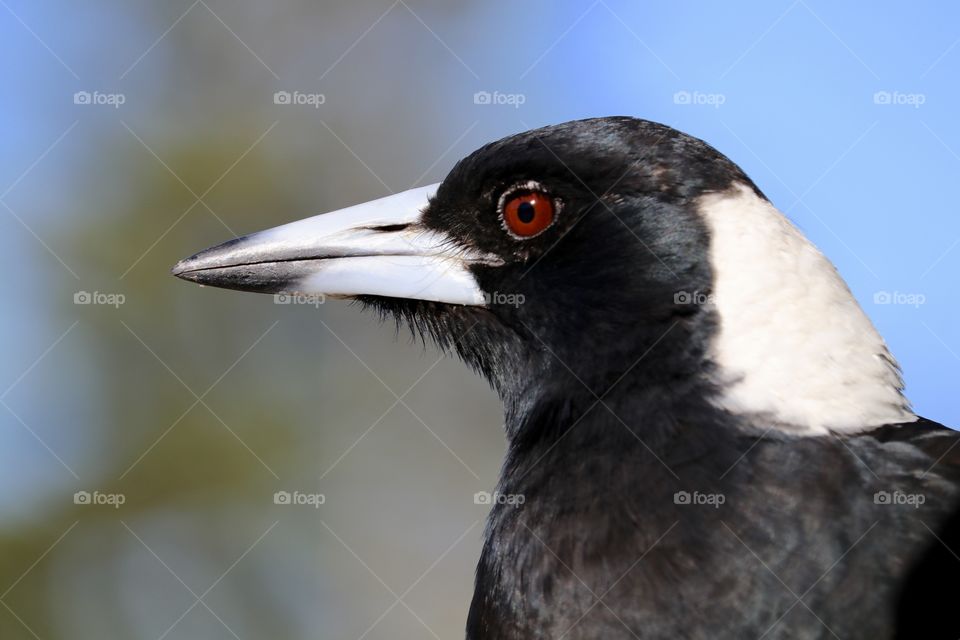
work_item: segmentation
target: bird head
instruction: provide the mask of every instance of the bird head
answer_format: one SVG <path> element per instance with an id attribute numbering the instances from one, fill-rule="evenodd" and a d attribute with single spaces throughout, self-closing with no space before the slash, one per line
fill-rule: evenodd
<path id="1" fill-rule="evenodd" d="M 517 134 L 482 147 L 459 162 L 442 182 L 231 240 L 179 262 L 172 271 L 179 278 L 214 286 L 267 293 L 294 292 L 353 298 L 403 320 L 444 347 L 450 347 L 489 378 L 504 399 L 509 414 L 520 415 L 547 395 L 597 397 L 630 372 L 635 386 L 654 388 L 668 384 L 717 395 L 713 403 L 724 410 L 761 415 L 780 412 L 783 422 L 803 431 L 832 428 L 864 417 L 850 415 L 849 398 L 829 407 L 818 389 L 802 390 L 817 407 L 784 408 L 784 398 L 799 375 L 828 373 L 826 383 L 852 384 L 839 369 L 831 380 L 829 358 L 852 357 L 874 379 L 875 405 L 904 408 L 898 376 L 887 351 L 829 263 L 775 210 L 739 167 L 706 143 L 663 125 L 624 116 L 570 122 Z M 811 316 L 822 311 L 844 316 L 837 336 L 816 345 L 822 356 L 805 348 L 825 320 Z M 771 373 L 795 356 L 790 375 Z M 810 294 L 823 297 L 810 308 Z"/>

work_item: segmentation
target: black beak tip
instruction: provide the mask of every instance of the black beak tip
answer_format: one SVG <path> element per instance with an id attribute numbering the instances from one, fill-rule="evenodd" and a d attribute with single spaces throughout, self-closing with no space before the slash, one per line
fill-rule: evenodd
<path id="1" fill-rule="evenodd" d="M 193 282 L 201 282 L 206 271 L 230 266 L 239 263 L 234 253 L 248 238 L 243 237 L 230 240 L 203 250 L 179 261 L 171 269 L 171 274 L 179 278 Z"/>
<path id="2" fill-rule="evenodd" d="M 193 258 L 193 257 L 178 261 L 171 269 L 170 273 L 176 277 L 187 280 L 192 280 L 191 273 L 190 264 Z"/>
<path id="3" fill-rule="evenodd" d="M 205 273 L 205 269 L 209 266 L 203 263 L 203 254 L 207 252 L 200 252 L 177 262 L 170 270 L 171 275 L 186 281 L 199 283 L 203 283 Z"/>
<path id="4" fill-rule="evenodd" d="M 263 269 L 261 264 L 232 264 L 210 250 L 206 250 L 179 261 L 171 269 L 171 274 L 177 278 L 203 286 L 207 286 L 253 292 L 272 293 L 283 291 L 287 280 L 279 267 Z"/>

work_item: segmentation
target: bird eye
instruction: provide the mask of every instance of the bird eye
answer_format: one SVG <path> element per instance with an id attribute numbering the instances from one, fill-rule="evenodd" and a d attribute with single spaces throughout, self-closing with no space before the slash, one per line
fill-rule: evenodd
<path id="1" fill-rule="evenodd" d="M 554 199 L 537 185 L 530 184 L 518 189 L 511 190 L 501 198 L 500 210 L 504 227 L 513 236 L 520 239 L 526 239 L 538 235 L 548 228 L 554 221 L 557 207 Z"/>

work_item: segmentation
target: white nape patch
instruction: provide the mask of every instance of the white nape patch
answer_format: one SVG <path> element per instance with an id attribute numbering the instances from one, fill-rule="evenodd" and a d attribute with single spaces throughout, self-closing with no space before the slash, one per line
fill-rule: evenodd
<path id="1" fill-rule="evenodd" d="M 736 184 L 731 190 L 702 197 L 698 209 L 708 225 L 711 237 L 710 255 L 714 277 L 713 302 L 719 315 L 719 332 L 712 346 L 712 356 L 720 371 L 722 394 L 716 403 L 735 414 L 754 414 L 766 424 L 799 435 L 858 432 L 881 425 L 917 420 L 904 396 L 898 367 L 883 341 L 832 264 L 777 209 L 744 184 Z"/>

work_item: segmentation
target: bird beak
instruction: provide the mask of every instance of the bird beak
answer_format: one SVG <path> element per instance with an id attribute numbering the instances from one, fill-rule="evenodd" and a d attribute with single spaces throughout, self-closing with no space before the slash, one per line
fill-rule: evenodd
<path id="1" fill-rule="evenodd" d="M 427 229 L 422 225 L 422 213 L 439 186 L 434 184 L 234 239 L 200 252 L 177 263 L 171 272 L 177 277 L 202 284 L 231 289 L 267 293 L 292 292 L 346 297 L 370 295 L 423 300 L 464 305 L 484 305 L 484 295 L 469 269 L 472 263 L 496 263 L 496 258 L 458 247 L 443 233 Z"/>

